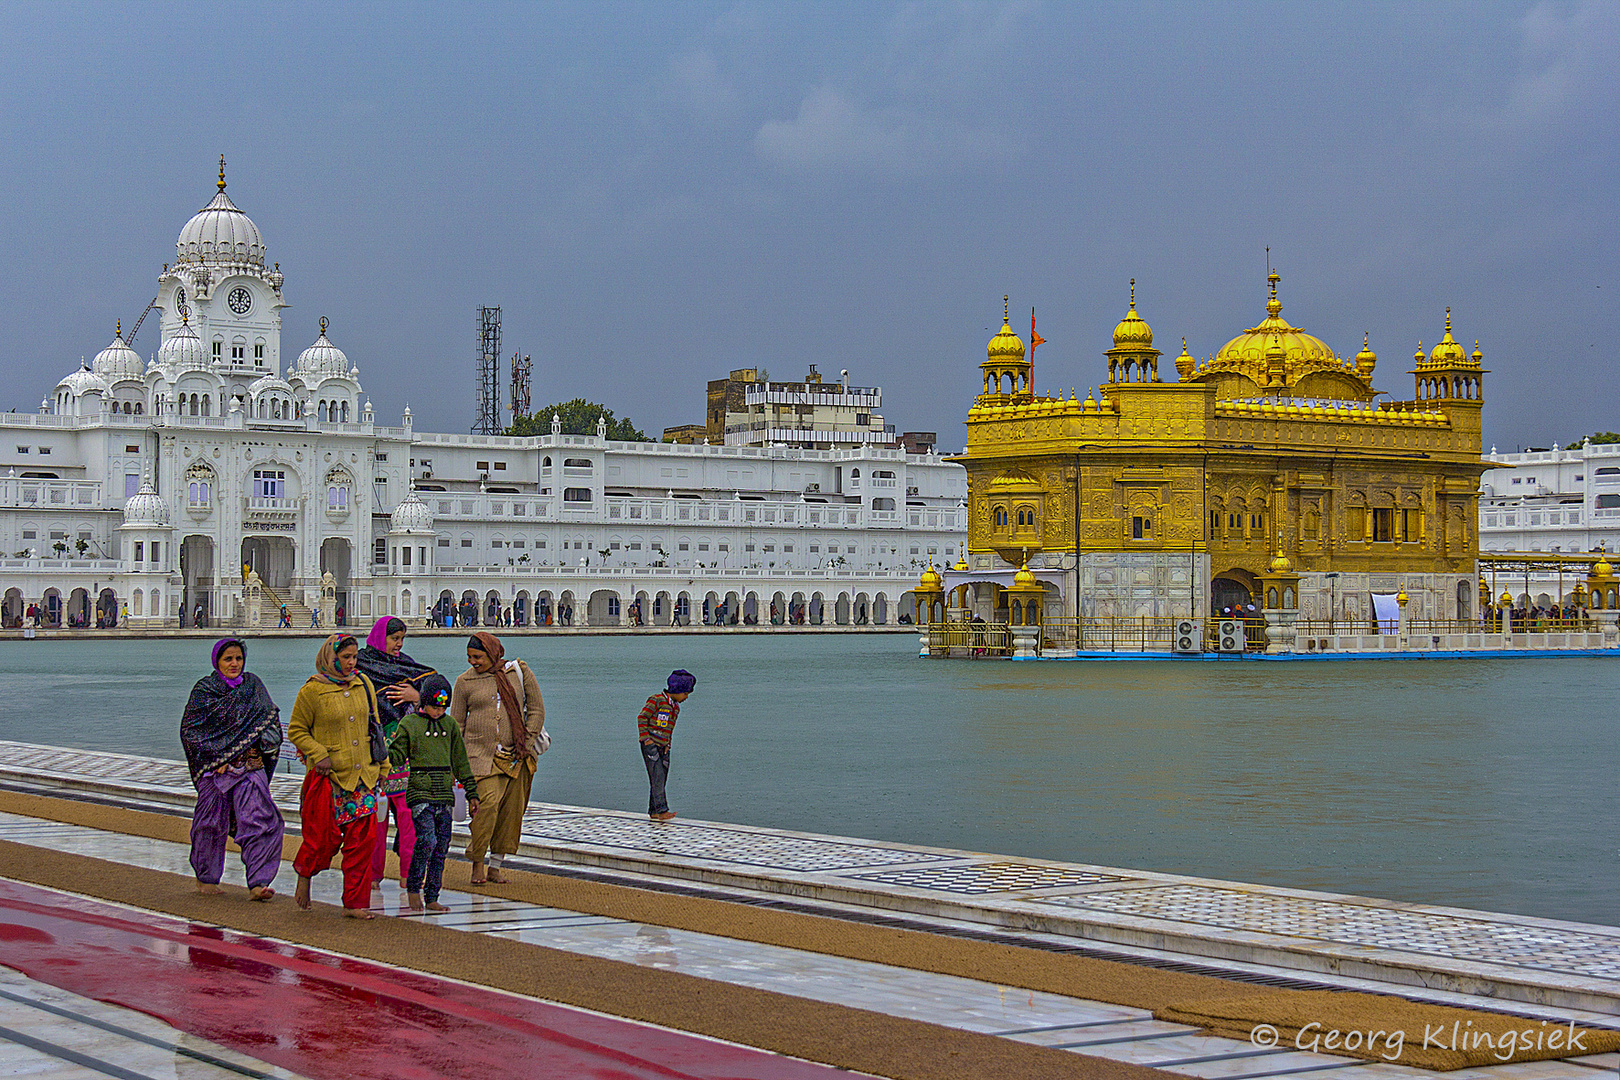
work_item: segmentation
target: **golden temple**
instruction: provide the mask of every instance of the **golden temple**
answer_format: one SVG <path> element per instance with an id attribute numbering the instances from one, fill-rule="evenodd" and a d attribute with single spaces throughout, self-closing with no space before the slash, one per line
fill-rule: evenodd
<path id="1" fill-rule="evenodd" d="M 970 472 L 968 556 L 943 575 L 955 611 L 1003 622 L 1015 571 L 1026 566 L 1045 587 L 1040 609 L 1048 616 L 1205 616 L 1233 605 L 1266 605 L 1267 580 L 1287 580 L 1280 603 L 1307 618 L 1365 618 L 1374 593 L 1408 593 L 1414 617 L 1449 619 L 1475 615 L 1478 479 L 1489 465 L 1481 460 L 1482 356 L 1477 343 L 1471 355 L 1453 338 L 1449 308 L 1440 343 L 1414 356 L 1412 398 L 1396 402 L 1373 387 L 1378 358 L 1366 342 L 1353 358 L 1342 358 L 1322 341 L 1282 318 L 1277 273 L 1271 272 L 1265 317 L 1201 362 L 1182 344 L 1171 381 L 1163 381 L 1152 329 L 1137 311 L 1134 279 L 1127 313 L 1114 329 L 1103 385 L 1083 399 L 1037 394 L 1025 345 L 1007 320 L 988 345 L 980 392 L 967 413 L 968 447 L 958 459 Z"/>

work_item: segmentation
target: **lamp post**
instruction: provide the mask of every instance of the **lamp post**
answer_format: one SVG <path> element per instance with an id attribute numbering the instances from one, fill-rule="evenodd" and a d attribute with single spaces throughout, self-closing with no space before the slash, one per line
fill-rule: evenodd
<path id="1" fill-rule="evenodd" d="M 1330 591 L 1329 634 L 1336 634 L 1336 580 L 1339 575 L 1339 572 L 1329 572 L 1324 575 L 1330 583 Z"/>

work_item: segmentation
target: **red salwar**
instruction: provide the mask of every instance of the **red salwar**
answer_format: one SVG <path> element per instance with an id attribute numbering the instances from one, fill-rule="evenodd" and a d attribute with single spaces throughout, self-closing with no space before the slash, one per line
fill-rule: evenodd
<path id="1" fill-rule="evenodd" d="M 369 907 L 372 875 L 372 858 L 376 843 L 374 814 L 365 814 L 343 825 L 337 824 L 332 783 L 329 778 L 312 771 L 307 774 L 302 790 L 300 803 L 302 842 L 294 861 L 294 868 L 299 877 L 310 878 L 330 867 L 332 859 L 341 848 L 343 853 L 342 868 L 344 882 L 342 902 L 346 909 L 364 909 Z"/>

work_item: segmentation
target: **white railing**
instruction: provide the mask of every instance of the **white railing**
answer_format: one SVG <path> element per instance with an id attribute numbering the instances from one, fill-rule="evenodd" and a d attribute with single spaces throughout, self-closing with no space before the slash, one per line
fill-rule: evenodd
<path id="1" fill-rule="evenodd" d="M 893 527 L 901 524 L 901 511 L 875 511 L 853 504 L 723 499 L 611 498 L 598 503 L 563 503 L 559 509 L 568 520 L 594 519 L 603 524 L 668 524 L 672 526 L 714 524 L 793 528 L 840 528 Z M 550 519 L 553 497 L 419 493 L 434 509 L 436 518 L 454 520 L 482 520 L 496 517 Z M 957 507 L 906 510 L 906 523 L 915 528 L 959 532 L 966 529 L 966 509 Z"/>
<path id="2" fill-rule="evenodd" d="M 67 571 L 77 571 L 103 573 L 122 572 L 127 569 L 122 560 L 98 559 L 47 558 L 36 557 L 32 558 L 10 558 L 0 559 L 0 570 L 49 570 L 54 572 Z"/>
<path id="3" fill-rule="evenodd" d="M 0 478 L 0 506 L 11 507 L 97 507 L 101 501 L 101 484 L 96 482 L 61 480 L 45 480 L 15 477 Z"/>
<path id="4" fill-rule="evenodd" d="M 244 496 L 244 507 L 248 510 L 264 510 L 287 511 L 297 510 L 299 500 L 292 498 L 284 498 L 253 496 Z"/>
<path id="5" fill-rule="evenodd" d="M 709 578 L 866 580 L 902 584 L 908 589 L 915 585 L 919 572 L 912 568 L 890 570 L 876 569 L 841 569 L 701 568 L 689 565 L 658 567 L 630 567 L 521 564 L 501 567 L 436 566 L 430 574 L 420 576 L 431 578 L 444 576 L 494 578 L 511 575 L 530 577 L 551 576 L 574 578 Z"/>

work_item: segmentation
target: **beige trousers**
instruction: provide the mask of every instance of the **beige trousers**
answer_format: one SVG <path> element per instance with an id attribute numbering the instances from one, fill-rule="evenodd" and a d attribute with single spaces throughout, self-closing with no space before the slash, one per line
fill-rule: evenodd
<path id="1" fill-rule="evenodd" d="M 533 759 L 525 759 L 514 767 L 515 776 L 497 772 L 478 779 L 477 794 L 480 806 L 470 823 L 470 836 L 465 852 L 469 859 L 476 862 L 484 861 L 486 853 L 492 850 L 499 855 L 515 854 L 519 846 L 523 815 L 526 809 L 534 775 Z"/>

